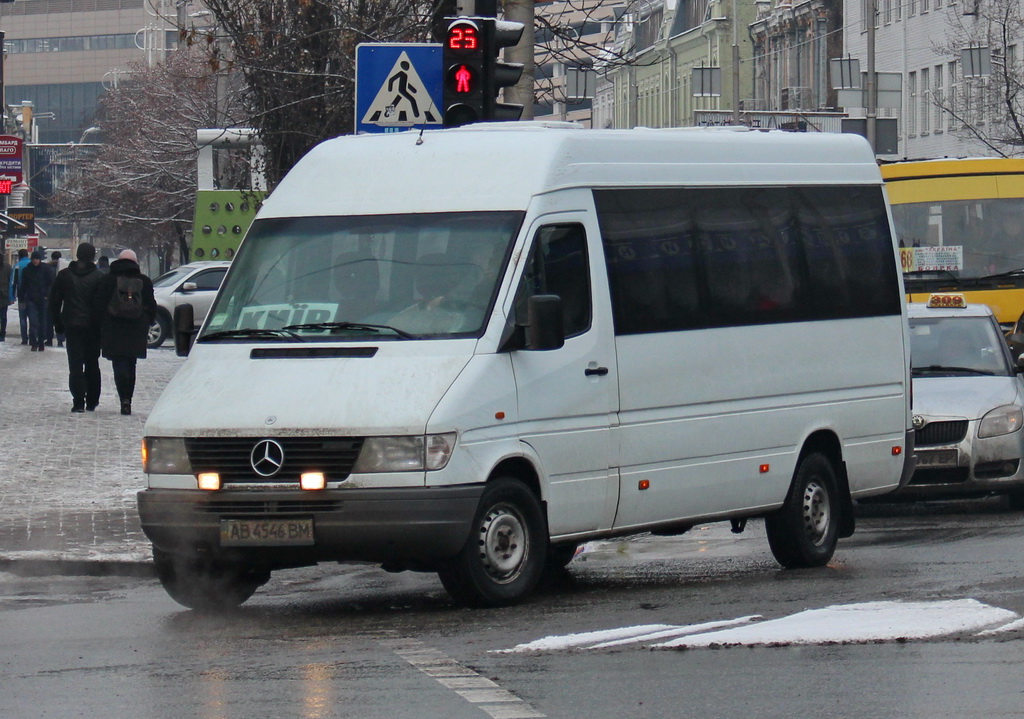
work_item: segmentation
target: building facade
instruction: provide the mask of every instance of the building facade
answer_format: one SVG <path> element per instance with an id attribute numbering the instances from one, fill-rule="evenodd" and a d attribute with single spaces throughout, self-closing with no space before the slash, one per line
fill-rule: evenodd
<path id="1" fill-rule="evenodd" d="M 176 43 L 177 33 L 170 23 L 160 17 L 161 8 L 152 6 L 145 0 L 21 0 L 0 5 L 0 27 L 5 33 L 5 54 L 4 73 L 6 105 L 20 107 L 23 101 L 32 102 L 34 112 L 34 140 L 41 144 L 77 142 L 93 123 L 98 98 L 105 87 L 116 83 L 131 61 L 146 58 L 155 61 Z M 174 7 L 168 3 L 162 8 L 165 12 Z"/>
<path id="2" fill-rule="evenodd" d="M 986 132 L 1003 119 L 992 110 L 999 105 L 985 100 L 989 84 L 986 78 L 971 79 L 963 77 L 957 37 L 985 20 L 974 13 L 975 3 L 960 0 L 873 0 L 877 3 L 875 70 L 880 73 L 897 73 L 901 79 L 902 95 L 898 109 L 878 113 L 897 118 L 899 152 L 888 159 L 920 159 L 993 155 L 993 150 L 963 130 L 965 121 L 974 122 Z M 844 42 L 848 56 L 859 59 L 862 71 L 867 67 L 867 19 L 870 6 L 869 0 L 845 0 Z M 1010 58 L 1016 54 L 1017 43 L 1008 45 Z M 863 114 L 863 108 L 850 108 L 851 114 Z"/>

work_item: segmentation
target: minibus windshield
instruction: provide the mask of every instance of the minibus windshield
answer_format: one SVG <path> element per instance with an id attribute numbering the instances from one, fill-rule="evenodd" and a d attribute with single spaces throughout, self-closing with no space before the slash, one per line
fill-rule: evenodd
<path id="1" fill-rule="evenodd" d="M 523 217 L 522 212 L 462 212 L 452 213 L 339 217 L 268 218 L 255 222 L 238 252 L 199 341 L 329 341 L 371 338 L 389 340 L 481 335 Z"/>

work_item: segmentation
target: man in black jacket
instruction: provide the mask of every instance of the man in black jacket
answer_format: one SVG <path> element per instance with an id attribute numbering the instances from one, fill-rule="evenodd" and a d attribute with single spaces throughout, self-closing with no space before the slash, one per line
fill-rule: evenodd
<path id="1" fill-rule="evenodd" d="M 94 411 L 99 402 L 101 387 L 101 378 L 99 365 L 100 349 L 100 336 L 99 319 L 93 307 L 94 296 L 102 276 L 93 261 L 96 254 L 95 247 L 89 243 L 80 243 L 76 253 L 77 260 L 58 274 L 50 295 L 49 307 L 55 331 L 66 336 L 65 342 L 69 366 L 69 387 L 73 400 L 72 412 Z"/>
<path id="2" fill-rule="evenodd" d="M 43 351 L 45 338 L 47 299 L 54 281 L 53 269 L 42 262 L 44 254 L 41 250 L 34 250 L 31 256 L 30 263 L 21 269 L 18 293 L 18 301 L 25 304 L 29 327 L 29 337 L 32 351 Z"/>

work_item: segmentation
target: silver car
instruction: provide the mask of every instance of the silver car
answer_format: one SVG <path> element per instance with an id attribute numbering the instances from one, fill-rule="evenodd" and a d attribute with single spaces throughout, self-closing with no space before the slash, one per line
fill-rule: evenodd
<path id="1" fill-rule="evenodd" d="M 187 303 L 193 305 L 196 328 L 202 324 L 210 308 L 230 264 L 230 261 L 202 261 L 181 265 L 158 277 L 153 281 L 154 293 L 157 305 L 157 316 L 149 331 L 148 346 L 154 348 L 161 346 L 171 334 L 173 312 L 177 305 Z"/>
<path id="2" fill-rule="evenodd" d="M 999 493 L 1008 494 L 1011 508 L 1024 509 L 1024 430 L 1024 380 L 1011 357 L 993 313 L 987 305 L 967 304 L 962 295 L 934 294 L 927 304 L 908 304 L 913 382 L 913 419 L 916 432 L 917 467 L 909 483 L 895 496 L 920 499 L 971 496 Z"/>

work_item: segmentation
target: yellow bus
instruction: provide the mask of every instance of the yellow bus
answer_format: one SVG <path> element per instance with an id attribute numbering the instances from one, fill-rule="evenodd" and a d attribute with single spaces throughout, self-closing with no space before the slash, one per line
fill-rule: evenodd
<path id="1" fill-rule="evenodd" d="M 1006 158 L 971 158 L 897 162 L 881 165 L 881 173 L 886 182 L 900 246 L 905 282 L 910 301 L 925 302 L 929 293 L 939 291 L 965 292 L 969 302 L 989 304 L 1004 329 L 1008 329 L 1024 312 L 1024 159 Z"/>

